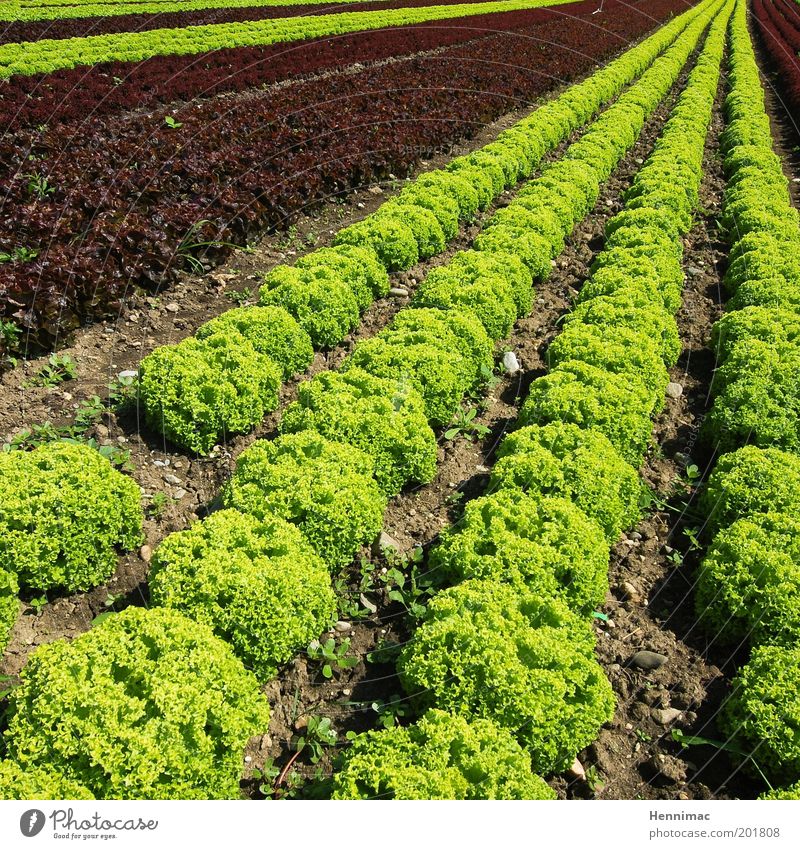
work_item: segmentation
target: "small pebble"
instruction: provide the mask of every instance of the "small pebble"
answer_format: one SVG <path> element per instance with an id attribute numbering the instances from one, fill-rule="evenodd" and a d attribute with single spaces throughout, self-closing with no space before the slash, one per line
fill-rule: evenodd
<path id="1" fill-rule="evenodd" d="M 379 556 L 383 553 L 383 549 L 393 549 L 398 552 L 402 546 L 392 537 L 384 531 L 382 531 L 372 546 L 372 553 L 377 556 Z"/>
<path id="2" fill-rule="evenodd" d="M 187 495 L 187 491 L 183 488 L 179 488 L 174 492 L 173 497 L 176 500 L 181 500 Z"/>
<path id="3" fill-rule="evenodd" d="M 152 554 L 152 550 L 151 546 L 147 545 L 143 545 L 139 550 L 139 554 L 142 560 L 149 563 L 151 560 Z"/>
<path id="4" fill-rule="evenodd" d="M 335 630 L 341 633 L 349 632 L 352 628 L 352 624 L 346 621 L 340 620 L 335 623 Z"/>
<path id="5" fill-rule="evenodd" d="M 625 596 L 632 602 L 639 602 L 641 599 L 640 591 L 631 583 L 626 581 L 622 583 L 621 588 Z"/>
<path id="6" fill-rule="evenodd" d="M 182 482 L 177 476 L 171 473 L 169 473 L 164 475 L 164 480 L 168 483 L 174 485 L 178 485 Z"/>
<path id="7" fill-rule="evenodd" d="M 646 650 L 642 650 L 637 652 L 632 656 L 631 661 L 635 666 L 645 670 L 654 670 L 659 668 L 668 660 L 667 656 L 653 651 Z"/>
<path id="8" fill-rule="evenodd" d="M 586 775 L 585 770 L 579 759 L 576 757 L 573 763 L 568 770 L 568 774 L 577 779 L 585 781 L 586 779 Z"/>
<path id="9" fill-rule="evenodd" d="M 521 371 L 521 368 L 517 357 L 515 353 L 511 351 L 504 352 L 502 363 L 504 368 L 508 374 L 513 376 Z"/>
<path id="10" fill-rule="evenodd" d="M 680 717 L 682 712 L 675 708 L 656 708 L 651 711 L 653 719 L 658 723 L 662 725 L 667 725 L 673 722 Z"/>
<path id="11" fill-rule="evenodd" d="M 389 294 L 395 297 L 409 297 L 409 292 L 406 288 L 402 287 L 393 287 L 389 290 Z"/>
<path id="12" fill-rule="evenodd" d="M 173 302 L 166 305 L 165 310 L 172 313 L 177 313 L 180 308 L 178 304 Z"/>
<path id="13" fill-rule="evenodd" d="M 373 614 L 377 612 L 377 606 L 373 603 L 362 593 L 360 596 L 360 601 L 363 606 Z"/>
<path id="14" fill-rule="evenodd" d="M 674 382 L 668 382 L 666 389 L 666 395 L 671 398 L 676 399 L 681 397 L 683 393 L 683 388 L 681 384 Z"/>

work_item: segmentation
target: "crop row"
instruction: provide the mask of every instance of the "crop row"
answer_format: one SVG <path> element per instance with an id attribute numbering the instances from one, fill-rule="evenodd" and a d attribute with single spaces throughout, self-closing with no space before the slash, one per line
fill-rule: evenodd
<path id="1" fill-rule="evenodd" d="M 20 0 L 11 0 L 11 2 L 0 2 L 0 22 L 11 21 L 41 21 L 57 19 L 92 17 L 110 17 L 135 14 L 160 16 L 165 13 L 185 11 L 226 10 L 231 8 L 256 9 L 275 7 L 303 7 L 311 5 L 321 5 L 319 0 L 189 0 L 185 3 L 174 0 L 127 0 L 79 3 L 74 0 L 50 0 L 45 4 Z M 336 0 L 336 5 L 363 4 L 371 0 Z"/>
<path id="2" fill-rule="evenodd" d="M 493 12 L 515 11 L 537 5 L 560 5 L 573 0 L 495 0 L 495 2 L 457 4 L 410 8 L 388 9 L 372 12 L 347 12 L 239 23 L 228 23 L 172 29 L 157 29 L 144 32 L 116 33 L 71 39 L 44 39 L 36 42 L 0 45 L 0 80 L 17 74 L 28 75 L 111 61 L 138 62 L 156 55 L 190 55 L 214 50 L 248 46 L 260 46 L 397 26 L 406 26 L 429 21 L 458 20 Z"/>
<path id="3" fill-rule="evenodd" d="M 73 17 L 27 21 L 23 20 L 0 22 L 0 44 L 17 42 L 72 38 L 119 32 L 138 32 L 161 28 L 174 28 L 219 23 L 230 23 L 261 20 L 268 18 L 274 19 L 321 13 L 330 14 L 338 10 L 337 4 L 325 4 L 315 0 L 315 5 L 275 5 L 240 8 L 230 6 L 210 8 L 204 7 L 196 11 L 183 11 L 185 5 L 176 6 L 170 11 L 161 11 L 157 14 L 115 14 L 111 16 Z M 385 9 L 441 5 L 443 0 L 359 0 L 359 11 L 375 11 Z M 481 0 L 463 0 L 463 2 L 481 2 Z"/>
<path id="4" fill-rule="evenodd" d="M 742 2 L 731 25 L 730 90 L 725 103 L 726 127 L 723 136 L 723 165 L 727 179 L 722 220 L 732 248 L 724 285 L 730 296 L 726 314 L 714 325 L 712 337 L 721 363 L 711 386 L 716 397 L 706 422 L 707 434 L 723 452 L 701 499 L 712 540 L 697 579 L 697 617 L 718 644 L 751 647 L 750 660 L 739 672 L 719 723 L 747 758 L 748 769 L 780 787 L 800 780 L 799 712 L 797 694 L 800 689 L 800 501 L 800 271 L 800 217 L 791 203 L 780 160 L 773 150 L 770 125 Z M 788 790 L 771 792 L 770 797 L 799 798 L 800 782 Z"/>
<path id="5" fill-rule="evenodd" d="M 157 288 L 172 280 L 192 242 L 214 243 L 215 247 L 196 252 L 208 263 L 226 256 L 228 243 L 244 244 L 268 228 L 283 228 L 293 216 L 330 196 L 406 171 L 421 157 L 473 133 L 486 122 L 552 89 L 554 79 L 571 79 L 617 49 L 621 41 L 651 28 L 650 19 L 618 14 L 606 32 L 589 23 L 593 2 L 581 4 L 585 20 L 550 19 L 532 28 L 486 38 L 470 45 L 319 81 L 289 84 L 278 92 L 250 92 L 247 97 L 193 103 L 172 114 L 181 128 L 166 127 L 163 111 L 130 114 L 53 127 L 44 132 L 21 132 L 0 142 L 3 201 L 0 217 L 0 245 L 8 254 L 25 249 L 36 256 L 0 265 L 0 299 L 5 319 L 14 321 L 25 331 L 24 346 L 49 346 L 92 317 L 116 315 L 131 287 Z M 324 54 L 325 60 L 350 62 L 362 55 L 367 35 Z M 169 84 L 191 97 L 206 78 L 200 69 Z M 657 0 L 652 10 L 664 17 L 676 7 L 676 0 Z M 396 32 L 372 35 L 391 56 Z M 515 54 L 515 64 L 497 64 L 497 55 Z M 243 75 L 256 81 L 264 73 L 260 66 Z M 222 65 L 211 74 L 212 81 L 225 71 Z M 542 51 L 541 42 L 562 45 Z M 279 69 L 292 70 L 287 56 Z"/>
<path id="6" fill-rule="evenodd" d="M 357 347 L 343 371 L 320 375 L 302 386 L 299 400 L 286 411 L 278 440 L 256 444 L 243 455 L 223 499 L 227 508 L 166 539 L 154 554 L 150 584 L 155 608 L 114 614 L 71 643 L 55 643 L 37 650 L 26 665 L 21 686 L 13 694 L 6 741 L 10 760 L 4 770 L 13 775 L 23 769 L 31 782 L 50 787 L 66 780 L 74 792 L 114 798 L 212 798 L 237 795 L 241 750 L 248 737 L 267 727 L 268 706 L 234 652 L 264 675 L 326 626 L 336 609 L 327 568 L 352 554 L 353 535 L 375 534 L 386 496 L 409 479 L 430 479 L 435 465 L 435 437 L 427 422 L 435 386 L 450 394 L 475 382 L 491 356 L 489 306 L 493 301 L 499 317 L 531 308 L 530 278 L 543 264 L 522 246 L 526 243 L 549 258 L 560 240 L 552 229 L 548 240 L 537 233 L 511 238 L 517 255 L 498 250 L 487 230 L 488 243 L 453 263 L 455 274 L 466 260 L 485 273 L 465 288 L 461 273 L 457 285 L 431 284 L 423 297 L 444 301 L 401 312 L 386 333 Z M 479 751 L 463 769 L 471 775 L 481 763 L 492 772 L 498 795 L 544 797 L 552 794 L 530 776 L 528 757 L 502 728 L 430 714 L 425 722 L 443 754 L 445 740 L 472 740 Z M 536 135 L 519 128 L 514 146 L 454 170 L 461 187 L 473 180 L 472 197 L 509 178 L 507 168 L 524 169 L 535 148 Z M 704 3 L 674 47 L 634 87 L 648 103 L 674 79 L 718 4 Z M 575 94 L 548 109 L 544 130 L 555 122 L 564 131 L 594 110 Z M 539 605 L 542 622 L 573 617 L 555 602 Z M 637 121 L 628 102 L 614 108 L 623 124 Z M 463 795 L 465 778 L 456 766 L 450 769 L 453 790 Z M 584 631 L 579 667 L 587 668 L 590 634 Z M 79 712 L 69 708 L 77 688 L 87 692 Z M 642 47 L 635 48 L 629 74 L 641 64 Z M 229 640 L 234 653 L 211 632 L 209 623 Z M 596 97 L 591 80 L 575 90 Z M 596 175 L 601 180 L 609 164 L 605 156 Z M 25 457 L 46 457 L 49 450 L 40 448 Z M 135 734 L 135 754 L 126 751 Z M 607 87 L 610 71 L 599 72 Z M 620 74 L 625 58 L 615 63 Z"/>
<path id="7" fill-rule="evenodd" d="M 445 170 L 425 174 L 373 214 L 337 234 L 333 247 L 312 252 L 293 267 L 279 266 L 267 275 L 260 297 L 260 307 L 231 310 L 202 327 L 195 338 L 158 349 L 142 361 L 139 395 L 148 425 L 174 444 L 196 453 L 207 453 L 221 436 L 249 430 L 277 405 L 280 379 L 306 368 L 312 359 L 312 348 L 331 348 L 340 342 L 358 323 L 360 312 L 389 289 L 388 272 L 405 270 L 441 252 L 457 234 L 460 222 L 471 218 L 507 188 L 530 176 L 543 156 L 644 70 L 686 24 L 685 18 L 668 26 L 610 66 L 540 109 L 479 151 L 452 161 Z M 493 227 L 479 237 L 478 245 L 506 252 L 520 226 L 519 220 L 542 213 L 538 243 L 528 236 L 528 270 L 538 277 L 547 274 L 575 220 L 589 210 L 580 205 L 562 210 L 560 219 L 550 209 L 555 201 L 546 190 L 539 199 L 532 187 L 525 188 L 522 199 L 493 217 Z M 445 269 L 434 270 L 421 290 L 424 306 L 442 306 L 441 298 L 478 297 L 462 281 L 513 274 L 523 290 L 529 283 L 525 270 L 465 255 Z M 451 393 L 428 401 L 428 418 L 443 426 L 451 420 L 465 387 L 451 373 Z M 526 304 L 509 300 L 502 320 L 494 316 L 487 328 L 492 338 L 503 339 Z M 549 166 L 541 179 L 556 178 L 552 168 L 568 168 L 558 185 L 579 178 L 576 165 Z M 602 134 L 610 118 L 603 115 L 588 133 L 593 138 Z M 298 339 L 302 333 L 304 344 L 285 345 L 284 338 Z M 645 74 L 659 74 L 660 58 Z M 615 163 L 614 150 L 607 154 L 609 169 Z M 440 381 L 446 380 L 447 371 L 434 373 Z M 623 94 L 623 104 L 633 95 Z"/>
<path id="8" fill-rule="evenodd" d="M 800 59 L 797 54 L 800 49 L 800 11 L 795 3 L 791 0 L 785 3 L 780 0 L 753 0 L 753 14 L 762 42 L 773 65 L 779 74 L 777 84 L 779 89 L 785 96 L 794 115 L 800 112 Z"/>
<path id="9" fill-rule="evenodd" d="M 434 598 L 414 639 L 403 648 L 399 661 L 400 680 L 418 704 L 491 720 L 509 731 L 530 750 L 534 772 L 564 771 L 614 713 L 614 695 L 596 660 L 588 613 L 606 599 L 609 547 L 638 517 L 640 483 L 632 461 L 641 452 L 640 432 L 651 429 L 651 415 L 663 404 L 666 370 L 674 355 L 661 344 L 680 298 L 682 237 L 689 229 L 697 202 L 705 140 L 718 81 L 731 2 L 713 22 L 704 48 L 652 154 L 627 193 L 625 210 L 607 225 L 607 248 L 600 254 L 565 329 L 548 351 L 552 372 L 534 381 L 519 416 L 522 427 L 502 441 L 487 495 L 469 504 L 458 528 L 444 533 L 429 562 L 445 581 L 462 581 Z M 384 769 L 380 755 L 399 732 L 371 732 L 354 743 L 334 784 L 340 797 L 392 794 L 395 789 L 396 759 Z M 632 144 L 630 127 L 639 124 L 629 102 L 617 114 L 619 147 Z M 602 140 L 612 135 L 611 109 L 604 135 L 590 141 L 597 155 L 596 180 L 607 177 Z M 637 93 L 644 110 L 655 108 L 662 94 L 652 82 Z M 640 418 L 623 438 L 616 424 L 626 416 Z M 662 66 L 662 79 L 675 79 L 683 64 L 675 56 L 671 74 Z M 412 758 L 400 780 L 417 765 Z"/>

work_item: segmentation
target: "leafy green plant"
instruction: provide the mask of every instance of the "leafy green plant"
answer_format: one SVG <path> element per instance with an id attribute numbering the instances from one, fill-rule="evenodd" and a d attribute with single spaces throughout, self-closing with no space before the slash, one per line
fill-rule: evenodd
<path id="1" fill-rule="evenodd" d="M 50 195 L 54 193 L 55 189 L 44 175 L 39 173 L 24 175 L 27 180 L 27 190 L 30 195 L 35 197 L 40 200 L 44 200 Z"/>
<path id="2" fill-rule="evenodd" d="M 19 575 L 21 582 L 34 589 L 46 590 L 60 586 L 70 591 L 86 590 L 107 580 L 117 564 L 117 550 L 134 548 L 142 539 L 142 516 L 139 488 L 133 480 L 119 473 L 95 450 L 87 445 L 58 441 L 39 446 L 30 452 L 16 451 L 0 453 L 0 541 L 0 566 Z"/>
<path id="3" fill-rule="evenodd" d="M 40 251 L 23 246 L 19 246 L 10 251 L 0 251 L 0 263 L 19 262 L 28 262 L 35 259 Z M 7 323 L 0 321 L 0 325 Z"/>
<path id="4" fill-rule="evenodd" d="M 339 735 L 333 727 L 331 719 L 328 717 L 308 716 L 304 734 L 298 737 L 295 750 L 299 753 L 304 751 L 308 752 L 310 762 L 314 764 L 318 763 L 324 755 L 325 748 L 335 746 Z"/>
<path id="5" fill-rule="evenodd" d="M 327 569 L 298 529 L 280 518 L 268 515 L 261 520 L 234 510 L 222 510 L 213 513 L 187 530 L 170 534 L 154 552 L 149 577 L 150 596 L 154 604 L 182 611 L 208 625 L 231 644 L 237 655 L 265 681 L 274 676 L 278 667 L 332 623 L 336 606 Z M 335 651 L 335 662 L 346 663 Z"/>
<path id="6" fill-rule="evenodd" d="M 91 800 L 95 798 L 89 790 L 78 782 L 66 778 L 47 765 L 41 765 L 34 767 L 24 767 L 10 759 L 0 761 L 0 798 L 7 800 L 61 799 Z"/>
<path id="7" fill-rule="evenodd" d="M 373 457 L 375 464 L 375 478 L 385 495 L 395 495 L 407 483 L 413 480 L 423 482 L 431 480 L 435 474 L 437 449 L 435 437 L 426 420 L 423 401 L 418 392 L 401 381 L 374 377 L 354 367 L 345 373 L 322 372 L 309 381 L 300 384 L 297 401 L 287 407 L 280 424 L 281 433 L 289 433 L 313 430 L 331 440 L 348 442 Z"/>
<path id="8" fill-rule="evenodd" d="M 229 290 L 225 292 L 225 297 L 230 300 L 238 306 L 242 306 L 251 302 L 254 296 L 253 288 L 247 287 L 241 290 Z"/>
<path id="9" fill-rule="evenodd" d="M 374 461 L 367 453 L 342 441 L 329 440 L 313 430 L 292 434 L 285 434 L 273 440 L 258 440 L 239 456 L 233 476 L 223 491 L 223 504 L 257 516 L 273 514 L 297 525 L 323 560 L 333 569 L 351 563 L 361 545 L 371 542 L 380 531 L 387 502 L 373 477 Z"/>
<path id="10" fill-rule="evenodd" d="M 334 672 L 352 668 L 360 662 L 360 658 L 355 655 L 349 655 L 351 641 L 348 637 L 337 644 L 335 638 L 331 637 L 322 642 L 314 640 L 307 646 L 307 654 L 310 660 L 322 663 L 321 672 L 324 678 L 330 679 L 334 676 Z"/>
<path id="11" fill-rule="evenodd" d="M 352 745 L 343 753 L 341 768 L 334 773 L 332 799 L 554 799 L 555 795 L 540 777 L 531 774 L 529 757 L 509 732 L 484 719 L 471 719 L 454 716 L 438 710 L 430 710 L 415 724 L 408 727 L 393 726 L 359 735 L 348 735 Z"/>
<path id="12" fill-rule="evenodd" d="M 60 354 L 54 353 L 49 356 L 47 363 L 39 369 L 31 382 L 31 385 L 38 386 L 55 386 L 66 380 L 74 379 L 77 375 L 77 364 L 73 358 L 68 354 Z"/>
<path id="13" fill-rule="evenodd" d="M 178 129 L 183 126 L 182 122 L 178 122 L 171 115 L 167 115 L 164 119 L 164 123 L 171 129 Z"/>
<path id="14" fill-rule="evenodd" d="M 126 405 L 136 400 L 138 379 L 136 375 L 130 374 L 120 374 L 108 384 L 108 400 L 109 406 L 118 411 L 122 410 Z"/>
<path id="15" fill-rule="evenodd" d="M 697 580 L 695 601 L 698 620 L 713 637 L 723 643 L 794 645 L 800 637 L 800 521 L 786 513 L 765 513 L 739 519 L 717 533 L 700 568 Z"/>
<path id="16" fill-rule="evenodd" d="M 86 787 L 97 799 L 238 799 L 244 747 L 252 736 L 267 731 L 270 707 L 254 676 L 244 668 L 226 643 L 213 635 L 209 628 L 172 610 L 131 607 L 110 615 L 71 642 L 60 640 L 39 647 L 30 657 L 21 675 L 22 685 L 11 694 L 11 717 L 6 737 L 10 757 L 25 769 L 47 766 Z"/>
<path id="17" fill-rule="evenodd" d="M 259 353 L 249 341 L 239 334 L 216 333 L 202 340 L 190 337 L 177 344 L 161 346 L 144 358 L 140 364 L 139 397 L 147 423 L 155 431 L 181 447 L 201 455 L 208 454 L 221 435 L 245 432 L 262 420 L 266 412 L 277 407 L 282 374 L 278 365 L 270 357 Z"/>
<path id="18" fill-rule="evenodd" d="M 457 413 L 451 426 L 444 431 L 444 438 L 448 440 L 454 440 L 460 436 L 471 442 L 474 439 L 480 439 L 491 433 L 491 429 L 481 423 L 475 421 L 478 410 L 474 407 L 470 407 L 466 410 L 462 409 Z"/>
<path id="19" fill-rule="evenodd" d="M 163 492 L 154 492 L 150 497 L 147 512 L 150 517 L 157 520 L 161 518 L 163 515 L 168 502 L 167 495 Z"/>
<path id="20" fill-rule="evenodd" d="M 498 461 L 493 468 L 489 486 L 489 492 L 500 489 L 523 490 L 533 495 L 567 498 L 602 526 L 608 544 L 616 543 L 624 529 L 637 524 L 640 513 L 640 498 L 653 492 L 642 485 L 638 474 L 620 455 L 607 438 L 598 431 L 559 421 L 544 426 L 532 425 L 518 429 L 504 438 L 497 452 Z"/>
<path id="21" fill-rule="evenodd" d="M 431 553 L 429 574 L 441 581 L 456 582 L 470 578 L 483 578 L 509 583 L 523 591 L 532 591 L 541 596 L 560 596 L 577 610 L 588 611 L 603 604 L 608 588 L 608 548 L 600 527 L 567 499 L 535 496 L 505 489 L 469 502 L 459 524 L 445 531 Z"/>
<path id="22" fill-rule="evenodd" d="M 594 640 L 588 621 L 571 612 L 562 602 L 519 592 L 516 588 L 494 581 L 473 579 L 438 593 L 429 604 L 426 616 L 412 640 L 402 650 L 398 663 L 401 684 L 420 708 L 435 705 L 463 716 L 487 718 L 515 734 L 532 755 L 534 772 L 547 773 L 568 768 L 579 750 L 596 738 L 599 729 L 613 714 L 615 699 L 610 685 L 594 656 Z"/>

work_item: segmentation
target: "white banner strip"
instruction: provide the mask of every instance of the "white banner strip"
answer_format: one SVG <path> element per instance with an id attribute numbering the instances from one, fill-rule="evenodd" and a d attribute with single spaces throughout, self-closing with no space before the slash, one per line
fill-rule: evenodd
<path id="1" fill-rule="evenodd" d="M 600 802 L 275 802 L 0 802 L 0 847 L 25 847 L 94 841 L 121 847 L 135 846 L 170 849 L 211 846 L 232 849 L 238 845 L 319 847 L 372 845 L 379 849 L 406 849 L 410 846 L 436 846 L 484 849 L 506 843 L 518 846 L 584 846 L 588 849 L 642 849 L 646 847 L 800 847 L 800 802 L 711 801 L 695 802 L 604 801 Z"/>

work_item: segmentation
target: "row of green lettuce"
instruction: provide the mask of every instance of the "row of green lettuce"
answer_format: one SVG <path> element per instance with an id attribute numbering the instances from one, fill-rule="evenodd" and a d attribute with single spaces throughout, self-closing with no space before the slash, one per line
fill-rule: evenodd
<path id="1" fill-rule="evenodd" d="M 231 310 L 201 327 L 195 336 L 176 345 L 160 347 L 141 363 L 139 397 L 147 426 L 183 449 L 206 455 L 218 441 L 234 433 L 249 431 L 277 406 L 280 381 L 307 368 L 315 350 L 336 346 L 357 326 L 361 312 L 377 298 L 388 294 L 390 271 L 404 270 L 443 251 L 458 233 L 460 225 L 488 207 L 505 189 L 532 175 L 543 157 L 644 71 L 702 10 L 706 3 L 677 19 L 585 81 L 557 97 L 477 151 L 454 159 L 446 168 L 423 174 L 370 216 L 338 233 L 333 246 L 314 251 L 291 266 L 278 266 L 266 278 L 257 306 Z M 464 283 L 489 274 L 505 274 L 502 265 L 479 266 L 474 255 L 467 254 L 459 267 Z M 518 314 L 511 302 L 487 329 L 493 338 L 504 338 Z M 460 280 L 444 281 L 444 273 L 436 278 L 435 298 L 462 297 Z M 454 412 L 453 404 L 437 409 L 437 422 L 445 424 Z M 483 297 L 480 287 L 469 286 L 473 301 Z M 500 239 L 507 228 L 495 231 Z"/>
<path id="2" fill-rule="evenodd" d="M 767 798 L 800 798 L 800 495 L 800 218 L 791 204 L 787 181 L 774 151 L 759 73 L 746 24 L 745 2 L 740 2 L 731 26 L 729 91 L 725 104 L 726 127 L 722 138 L 724 170 L 727 178 L 722 221 L 731 244 L 730 259 L 724 282 L 730 297 L 725 315 L 713 327 L 713 340 L 721 364 L 713 380 L 714 403 L 706 422 L 707 434 L 725 454 L 720 457 L 701 501 L 712 540 L 698 575 L 695 600 L 698 619 L 716 645 L 751 649 L 750 659 L 733 681 L 731 695 L 720 716 L 720 725 L 737 749 L 749 754 L 748 769 L 780 789 L 769 792 Z"/>
<path id="3" fill-rule="evenodd" d="M 136 62 L 160 55 L 187 55 L 228 48 L 264 46 L 276 43 L 297 41 L 398 26 L 407 26 L 430 21 L 521 10 L 533 7 L 560 5 L 574 0 L 498 0 L 494 1 L 404 8 L 364 12 L 342 12 L 333 14 L 269 19 L 254 21 L 135 31 L 61 39 L 44 39 L 34 42 L 8 43 L 0 46 L 0 80 L 15 75 L 29 75 L 113 61 Z"/>
<path id="4" fill-rule="evenodd" d="M 550 347 L 551 374 L 534 381 L 520 414 L 519 428 L 502 441 L 487 493 L 469 504 L 459 524 L 445 531 L 431 553 L 428 567 L 437 579 L 452 585 L 433 598 L 415 635 L 401 650 L 397 666 L 401 683 L 417 709 L 493 724 L 509 733 L 527 750 L 535 774 L 564 771 L 613 715 L 616 700 L 595 654 L 590 612 L 605 602 L 610 545 L 638 519 L 641 484 L 634 465 L 640 458 L 640 430 L 652 428 L 650 417 L 663 402 L 667 380 L 665 363 L 674 360 L 674 350 L 661 344 L 680 298 L 682 235 L 689 229 L 701 179 L 704 148 L 732 4 L 728 3 L 713 23 L 701 55 L 653 153 L 626 194 L 626 210 L 609 222 L 607 248 L 598 258 L 567 328 Z M 538 252 L 546 206 L 527 217 L 527 201 L 544 186 L 573 209 L 559 224 L 562 240 L 597 198 L 598 190 L 677 78 L 707 20 L 703 20 L 683 45 L 668 52 L 569 151 L 494 219 L 515 221 L 515 230 L 504 238 L 526 263 Z M 449 785 L 435 786 L 435 756 L 425 751 L 429 733 L 418 725 L 370 732 L 355 739 L 334 778 L 334 798 L 407 798 L 419 773 L 431 773 L 414 794 L 451 792 Z M 633 387 L 626 400 L 642 423 L 622 436 L 612 422 L 621 412 L 609 388 Z M 476 768 L 467 798 L 497 797 L 502 790 L 494 771 Z M 564 394 L 551 379 L 558 374 L 569 374 L 573 391 Z M 593 373 L 612 375 L 615 383 L 598 385 L 580 379 Z M 591 302 L 610 305 L 610 314 L 583 310 Z M 560 166 L 579 162 L 580 181 L 576 171 Z"/>
<path id="5" fill-rule="evenodd" d="M 21 687 L 12 693 L 5 769 L 14 774 L 58 776 L 97 796 L 109 798 L 210 798 L 235 796 L 246 738 L 267 726 L 268 705 L 257 693 L 257 678 L 245 669 L 242 659 L 263 678 L 331 623 L 335 608 L 328 568 L 352 557 L 354 543 L 371 538 L 379 527 L 386 496 L 411 479 L 428 480 L 435 469 L 436 441 L 427 415 L 442 392 L 455 392 L 455 384 L 429 379 L 431 361 L 475 380 L 491 356 L 490 301 L 498 312 L 529 310 L 533 269 L 544 268 L 538 250 L 546 250 L 548 272 L 555 242 L 519 232 L 508 234 L 530 263 L 496 248 L 491 227 L 473 261 L 502 262 L 514 272 L 512 282 L 494 268 L 460 301 L 450 293 L 444 301 L 402 311 L 379 341 L 385 352 L 373 351 L 377 371 L 387 367 L 392 377 L 375 376 L 358 365 L 359 347 L 340 373 L 325 373 L 303 385 L 299 400 L 286 410 L 279 439 L 256 444 L 243 455 L 223 496 L 226 507 L 189 529 L 169 536 L 154 553 L 150 582 L 152 608 L 113 614 L 70 644 L 59 642 L 39 648 L 27 662 Z M 492 767 L 497 795 L 550 796 L 550 792 L 530 772 L 530 759 L 507 730 L 482 721 L 469 728 L 462 721 L 433 714 L 414 732 L 421 740 L 436 725 L 441 740 L 470 741 L 475 754 L 467 765 L 450 765 L 448 773 L 472 774 L 481 762 Z M 634 88 L 648 105 L 636 112 L 627 99 L 615 105 L 618 124 L 643 124 L 645 108 L 654 109 L 685 61 L 718 4 L 690 26 L 683 38 Z M 608 121 L 576 151 L 607 150 L 594 177 L 596 184 L 630 144 L 614 133 L 610 154 L 601 139 L 614 125 Z M 542 178 L 554 201 L 573 177 L 555 172 Z M 588 667 L 591 632 L 584 629 L 580 661 Z M 546 608 L 576 623 L 580 620 L 555 600 Z M 76 687 L 83 693 L 80 712 L 74 709 Z M 513 777 L 504 777 L 502 765 L 516 765 Z M 416 747 L 409 748 L 407 768 L 412 770 Z M 225 681 L 225 696 L 210 681 Z M 603 682 L 602 671 L 595 664 L 590 672 Z M 505 762 L 491 754 L 494 750 L 506 752 Z M 419 297 L 436 298 L 433 287 Z M 459 785 L 452 774 L 448 786 Z"/>
<path id="6" fill-rule="evenodd" d="M 319 5 L 321 0 L 189 0 L 185 3 L 174 0 L 109 0 L 105 2 L 77 2 L 73 0 L 49 0 L 44 4 L 38 0 L 11 0 L 11 2 L 0 2 L 0 22 L 58 20 L 89 17 L 107 17 L 132 14 L 155 15 L 167 13 L 197 11 L 216 9 L 260 8 L 274 6 L 290 6 Z M 333 5 L 364 3 L 371 0 L 337 0 Z"/>

